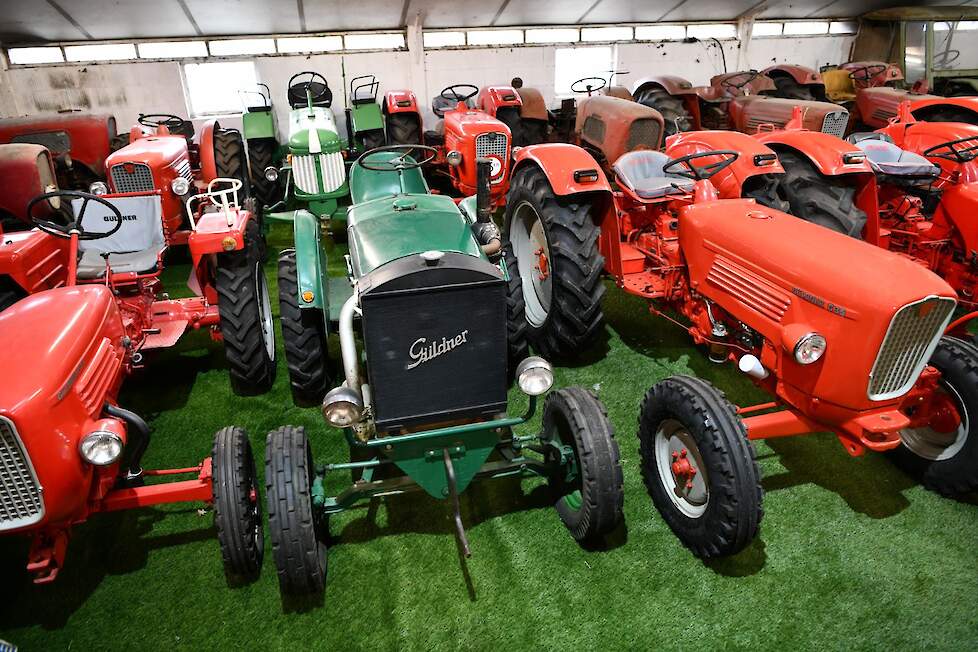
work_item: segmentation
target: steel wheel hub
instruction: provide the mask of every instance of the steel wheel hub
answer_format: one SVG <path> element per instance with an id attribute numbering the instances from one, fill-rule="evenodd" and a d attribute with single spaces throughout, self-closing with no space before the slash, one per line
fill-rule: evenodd
<path id="1" fill-rule="evenodd" d="M 697 518 L 705 514 L 709 501 L 709 484 L 702 457 L 694 439 L 682 423 L 674 419 L 666 419 L 661 423 L 654 440 L 654 457 L 659 480 L 675 507 L 688 518 Z"/>
<path id="2" fill-rule="evenodd" d="M 551 253 L 542 221 L 534 207 L 529 202 L 523 202 L 516 207 L 511 225 L 510 236 L 518 266 L 524 297 L 527 321 L 534 327 L 540 327 L 546 322 L 551 308 L 552 294 L 552 276 Z"/>
<path id="3" fill-rule="evenodd" d="M 927 460 L 940 461 L 952 458 L 963 448 L 968 438 L 970 420 L 962 399 L 954 388 L 942 380 L 938 387 L 938 395 L 932 398 L 931 414 L 928 424 L 901 430 L 900 435 L 902 443 L 915 454 Z"/>
<path id="4" fill-rule="evenodd" d="M 269 359 L 274 359 L 275 355 L 274 327 L 273 318 L 267 284 L 260 261 L 255 263 L 256 290 L 258 294 L 258 299 L 259 321 L 262 332 L 262 337 Z"/>

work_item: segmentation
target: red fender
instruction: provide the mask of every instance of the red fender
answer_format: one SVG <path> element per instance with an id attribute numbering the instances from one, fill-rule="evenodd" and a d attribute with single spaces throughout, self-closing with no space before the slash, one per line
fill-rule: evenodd
<path id="1" fill-rule="evenodd" d="M 416 96 L 413 91 L 407 90 L 392 90 L 386 92 L 383 102 L 383 111 L 385 114 L 406 113 L 420 113 Z"/>
<path id="2" fill-rule="evenodd" d="M 761 71 L 765 76 L 771 76 L 771 73 L 781 73 L 790 76 L 798 85 L 819 84 L 824 84 L 821 74 L 817 71 L 804 66 L 792 64 L 781 64 L 779 65 L 771 66 Z"/>
<path id="3" fill-rule="evenodd" d="M 512 86 L 503 85 L 484 86 L 480 91 L 477 97 L 476 106 L 495 118 L 498 109 L 504 107 L 520 107 L 522 103 L 521 97 Z"/>
<path id="4" fill-rule="evenodd" d="M 665 90 L 671 95 L 694 95 L 696 92 L 691 82 L 679 76 L 667 75 L 655 76 L 642 78 L 633 84 L 631 91 L 632 95 L 636 96 L 640 90 L 645 90 L 650 87 L 659 87 Z"/>
<path id="5" fill-rule="evenodd" d="M 214 156 L 214 136 L 215 130 L 221 128 L 216 119 L 212 119 L 205 122 L 202 126 L 199 133 L 199 153 L 202 181 L 206 184 L 218 177 L 217 166 Z"/>
<path id="6" fill-rule="evenodd" d="M 555 194 L 562 196 L 580 193 L 603 192 L 611 193 L 611 187 L 599 164 L 587 151 L 575 145 L 560 143 L 550 143 L 519 148 L 514 157 L 513 179 L 524 167 L 535 166 L 544 172 Z"/>

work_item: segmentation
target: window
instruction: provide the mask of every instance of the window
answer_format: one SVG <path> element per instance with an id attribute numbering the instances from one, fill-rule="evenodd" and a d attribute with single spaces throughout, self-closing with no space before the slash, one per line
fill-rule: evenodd
<path id="1" fill-rule="evenodd" d="M 632 40 L 634 36 L 632 27 L 594 27 L 592 28 L 582 28 L 581 33 L 581 41 L 627 41 Z"/>
<path id="2" fill-rule="evenodd" d="M 700 39 L 731 39 L 736 38 L 737 31 L 735 24 L 692 24 L 687 27 L 687 36 Z"/>
<path id="3" fill-rule="evenodd" d="M 652 25 L 650 26 L 640 26 L 635 28 L 635 38 L 638 40 L 652 41 L 669 40 L 683 40 L 686 36 L 686 27 L 682 25 Z"/>
<path id="4" fill-rule="evenodd" d="M 609 76 L 610 71 L 614 69 L 614 55 L 612 46 L 596 47 L 562 48 L 555 50 L 555 79 L 554 83 L 555 93 L 559 96 L 568 96 L 573 94 L 570 88 L 574 81 L 586 77 L 599 77 L 606 80 Z"/>
<path id="5" fill-rule="evenodd" d="M 767 37 L 780 36 L 782 33 L 782 23 L 772 22 L 754 22 L 752 29 L 752 37 Z"/>
<path id="6" fill-rule="evenodd" d="M 352 50 L 360 49 L 364 50 L 371 49 L 400 49 L 405 47 L 404 35 L 399 33 L 390 33 L 386 34 L 351 34 L 344 37 L 345 48 Z"/>
<path id="7" fill-rule="evenodd" d="M 830 34 L 836 35 L 851 34 L 856 34 L 858 30 L 857 22 L 852 21 L 845 21 L 841 22 L 832 22 L 830 25 Z"/>
<path id="8" fill-rule="evenodd" d="M 60 47 L 25 47 L 21 48 L 11 48 L 6 51 L 11 64 L 19 65 L 30 64 L 57 63 L 64 62 L 64 58 Z"/>
<path id="9" fill-rule="evenodd" d="M 523 43 L 523 30 L 476 30 L 467 32 L 469 45 L 499 45 L 518 44 Z"/>
<path id="10" fill-rule="evenodd" d="M 525 43 L 571 43 L 579 41 L 579 31 L 575 28 L 549 28 L 547 29 L 531 29 L 525 30 Z"/>
<path id="11" fill-rule="evenodd" d="M 828 33 L 829 22 L 816 21 L 810 21 L 806 22 L 788 22 L 784 24 L 784 35 L 788 36 L 795 35 L 819 35 Z"/>
<path id="12" fill-rule="evenodd" d="M 451 31 L 441 32 L 426 32 L 423 33 L 424 48 L 433 48 L 459 46 L 463 46 L 466 44 L 464 32 Z"/>
<path id="13" fill-rule="evenodd" d="M 172 42 L 156 42 L 142 43 L 138 45 L 138 49 L 139 57 L 144 59 L 169 58 L 208 57 L 208 52 L 206 43 L 202 41 L 176 41 Z"/>
<path id="14" fill-rule="evenodd" d="M 277 38 L 278 53 L 307 53 L 343 50 L 342 36 L 336 36 Z"/>
<path id="15" fill-rule="evenodd" d="M 239 90 L 252 90 L 259 84 L 254 63 L 250 61 L 230 62 L 187 64 L 183 65 L 189 102 L 193 116 L 201 116 L 226 113 L 237 113 L 241 111 L 241 103 L 239 97 Z"/>
<path id="16" fill-rule="evenodd" d="M 131 43 L 123 43 L 121 44 L 109 44 L 66 46 L 64 48 L 66 60 L 70 62 L 89 61 L 129 60 L 137 58 L 135 45 Z"/>
<path id="17" fill-rule="evenodd" d="M 276 51 L 274 39 L 269 38 L 265 39 L 239 39 L 215 41 L 209 41 L 210 55 L 217 56 L 252 55 L 259 54 L 274 54 Z"/>

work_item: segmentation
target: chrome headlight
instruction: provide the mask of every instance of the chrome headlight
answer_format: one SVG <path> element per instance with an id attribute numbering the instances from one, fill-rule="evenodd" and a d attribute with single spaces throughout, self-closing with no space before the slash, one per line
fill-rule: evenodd
<path id="1" fill-rule="evenodd" d="M 340 386 L 329 391 L 324 398 L 322 412 L 325 420 L 332 425 L 339 428 L 349 427 L 359 422 L 363 412 L 363 401 L 359 392 L 346 387 Z"/>
<path id="2" fill-rule="evenodd" d="M 802 336 L 795 345 L 794 350 L 794 356 L 797 362 L 801 364 L 806 365 L 816 362 L 824 355 L 827 345 L 825 338 L 820 333 L 813 332 Z"/>
<path id="3" fill-rule="evenodd" d="M 186 178 L 179 176 L 172 180 L 171 185 L 171 189 L 173 193 L 179 196 L 185 196 L 190 190 L 190 183 Z"/>
<path id="4" fill-rule="evenodd" d="M 451 150 L 446 155 L 446 159 L 447 163 L 451 166 L 459 166 L 462 162 L 462 153 L 456 150 Z"/>
<path id="5" fill-rule="evenodd" d="M 88 191 L 92 194 L 100 196 L 108 194 L 109 190 L 107 184 L 101 181 L 96 181 L 91 184 Z"/>
<path id="6" fill-rule="evenodd" d="M 553 371 L 551 365 L 541 357 L 532 356 L 523 360 L 517 367 L 516 374 L 518 385 L 521 391 L 530 396 L 538 396 L 547 392 L 553 386 Z"/>
<path id="7" fill-rule="evenodd" d="M 79 454 L 89 463 L 98 466 L 107 466 L 117 461 L 121 455 L 123 448 L 123 442 L 120 436 L 113 432 L 105 430 L 96 430 L 84 436 L 79 443 Z"/>
<path id="8" fill-rule="evenodd" d="M 278 180 L 279 174 L 279 169 L 273 166 L 269 166 L 264 169 L 263 173 L 266 180 L 270 182 L 274 182 Z"/>

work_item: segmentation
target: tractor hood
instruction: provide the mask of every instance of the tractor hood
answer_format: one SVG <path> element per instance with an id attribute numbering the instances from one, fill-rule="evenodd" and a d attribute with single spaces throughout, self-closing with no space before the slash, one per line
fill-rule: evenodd
<path id="1" fill-rule="evenodd" d="M 692 287 L 787 352 L 781 377 L 819 398 L 851 409 L 864 409 L 876 405 L 868 399 L 867 384 L 871 369 L 894 315 L 900 308 L 934 295 L 954 300 L 955 292 L 945 281 L 909 258 L 745 200 L 724 200 L 687 206 L 680 212 L 679 238 L 686 255 Z M 822 333 L 829 344 L 824 358 L 813 369 L 795 363 L 790 351 L 800 331 Z M 858 388 L 847 386 L 840 379 L 857 384 Z"/>
<path id="2" fill-rule="evenodd" d="M 349 245 L 355 279 L 359 278 L 390 261 L 428 251 L 454 252 L 480 258 L 484 256 L 473 235 L 469 223 L 460 212 L 453 200 L 445 196 L 424 194 L 406 194 L 376 199 L 352 206 L 347 214 Z"/>
<path id="3" fill-rule="evenodd" d="M 339 152 L 342 148 L 342 144 L 338 135 L 334 116 L 331 110 L 325 107 L 293 109 L 290 114 L 289 127 L 289 151 L 295 154 L 311 154 Z"/>

